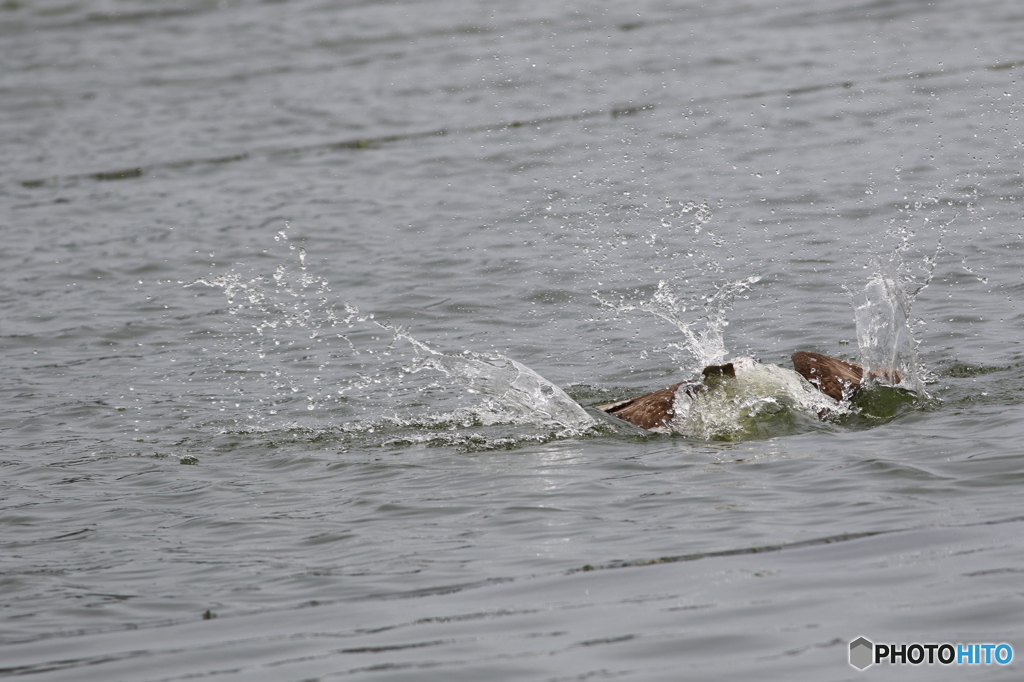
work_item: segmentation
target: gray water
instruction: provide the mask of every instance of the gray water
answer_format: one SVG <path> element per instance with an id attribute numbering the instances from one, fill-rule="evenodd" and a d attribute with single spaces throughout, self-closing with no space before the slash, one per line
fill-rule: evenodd
<path id="1" fill-rule="evenodd" d="M 3 410 L 0 420 L 0 676 L 53 680 L 1017 679 L 1024 650 L 1022 392 L 1022 93 L 1024 10 L 1012 0 L 909 2 L 540 3 L 141 0 L 11 0 L 0 5 L 0 334 Z M 756 437 L 711 442 L 602 425 L 578 429 L 517 413 L 439 372 L 407 337 L 445 354 L 501 354 L 530 368 L 588 406 L 685 380 L 697 367 L 678 328 L 642 305 L 661 293 L 698 330 L 711 295 L 728 281 L 760 278 L 721 312 L 726 349 L 785 366 L 795 349 L 859 358 L 853 304 L 875 272 L 895 272 L 910 292 L 910 322 L 927 398 L 840 422 L 776 423 Z M 1010 642 L 1018 655 L 1010 666 L 875 666 L 860 674 L 847 663 L 848 642 L 861 635 L 876 642 Z"/>

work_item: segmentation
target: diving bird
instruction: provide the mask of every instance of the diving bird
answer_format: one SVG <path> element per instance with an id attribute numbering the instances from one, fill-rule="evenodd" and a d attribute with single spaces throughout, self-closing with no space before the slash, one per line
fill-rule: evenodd
<path id="1" fill-rule="evenodd" d="M 695 398 L 699 393 L 762 365 L 751 358 L 742 357 L 726 364 L 704 367 L 701 381 L 681 382 L 663 389 L 634 398 L 595 407 L 597 409 L 648 430 L 667 428 L 672 419 L 678 414 L 685 414 Z M 864 368 L 860 365 L 817 353 L 798 351 L 791 356 L 796 372 L 812 386 L 823 394 L 838 402 L 851 399 L 862 388 L 864 377 Z M 895 383 L 902 381 L 897 371 L 880 370 L 869 372 L 870 377 Z"/>

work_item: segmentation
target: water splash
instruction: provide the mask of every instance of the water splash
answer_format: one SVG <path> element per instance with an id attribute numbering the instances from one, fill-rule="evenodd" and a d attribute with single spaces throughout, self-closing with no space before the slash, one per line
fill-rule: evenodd
<path id="1" fill-rule="evenodd" d="M 460 354 L 445 354 L 412 337 L 407 329 L 381 322 L 374 323 L 392 332 L 396 340 L 403 339 L 412 344 L 420 357 L 410 371 L 417 372 L 427 367 L 443 373 L 468 392 L 479 395 L 492 407 L 497 407 L 520 420 L 552 422 L 572 431 L 582 431 L 597 423 L 585 410 L 561 389 L 528 367 L 503 355 L 465 351 Z"/>
<path id="2" fill-rule="evenodd" d="M 876 272 L 861 292 L 854 297 L 854 305 L 858 344 L 861 362 L 869 376 L 875 371 L 890 374 L 895 371 L 903 378 L 903 382 L 917 391 L 924 391 L 923 383 L 919 378 L 917 349 L 919 342 L 912 334 L 910 313 L 912 300 L 898 277 L 888 273 Z"/>
<path id="3" fill-rule="evenodd" d="M 298 268 L 288 263 L 278 264 L 271 275 L 243 274 L 235 271 L 197 279 L 183 286 L 203 286 L 221 289 L 226 299 L 234 333 L 223 337 L 225 362 L 246 365 L 246 371 L 233 373 L 231 392 L 237 409 L 250 397 L 246 419 L 237 421 L 246 428 L 279 429 L 281 421 L 304 428 L 320 428 L 324 419 L 336 419 L 341 412 L 351 415 L 354 402 L 366 417 L 363 421 L 372 425 L 393 411 L 391 430 L 400 422 L 413 429 L 425 419 L 421 413 L 399 418 L 398 414 L 420 406 L 428 393 L 435 405 L 447 404 L 452 383 L 483 400 L 483 405 L 465 414 L 445 411 L 438 419 L 455 427 L 468 421 L 474 424 L 509 423 L 560 428 L 564 435 L 582 432 L 598 423 L 562 390 L 525 365 L 499 354 L 475 353 L 445 354 L 414 338 L 407 329 L 364 313 L 346 300 L 338 310 L 327 279 L 309 274 L 306 250 L 289 242 L 287 227 L 274 237 L 298 255 Z M 426 369 L 435 370 L 450 381 L 446 384 L 415 382 L 409 377 Z M 246 350 L 254 352 L 261 365 L 255 371 L 243 360 Z M 304 401 L 305 416 L 285 412 L 298 401 Z M 270 379 L 273 395 L 250 382 Z"/>
<path id="4" fill-rule="evenodd" d="M 338 307 L 327 280 L 310 273 L 306 249 L 289 241 L 286 228 L 274 237 L 293 253 L 292 261 L 280 263 L 267 275 L 244 275 L 235 271 L 196 280 L 186 286 L 202 285 L 222 289 L 237 332 L 232 361 L 245 367 L 245 378 L 235 378 L 235 396 L 250 398 L 246 419 L 237 420 L 247 427 L 283 428 L 277 411 L 300 405 L 311 428 L 356 433 L 389 433 L 381 444 L 450 442 L 487 448 L 504 442 L 580 435 L 601 424 L 565 392 L 532 369 L 499 353 L 444 353 L 415 338 L 408 329 L 363 313 L 348 301 Z M 756 367 L 732 381 L 696 394 L 686 410 L 680 409 L 668 430 L 704 440 L 736 440 L 817 428 L 817 416 L 845 414 L 849 407 L 822 396 L 791 370 L 755 363 Z M 914 298 L 930 281 L 936 258 L 926 259 L 926 277 L 915 279 L 901 256 L 910 238 L 906 236 L 893 261 L 877 264 L 869 284 L 854 299 L 862 358 L 868 368 L 893 368 L 904 377 L 903 385 L 923 393 L 923 375 L 917 364 L 917 348 L 910 311 Z M 662 280 L 646 299 L 613 301 L 608 294 L 592 293 L 602 305 L 624 314 L 640 310 L 672 324 L 679 332 L 678 339 L 657 350 L 668 351 L 682 371 L 695 376 L 703 367 L 722 363 L 728 355 L 724 334 L 728 310 L 762 278 L 754 275 L 718 284 L 710 293 L 679 294 L 686 280 Z M 471 409 L 449 408 L 453 384 L 479 401 Z M 245 344 L 269 366 L 255 369 L 239 357 Z M 247 383 L 255 377 L 270 379 L 277 393 L 271 396 Z M 411 377 L 427 370 L 437 372 L 441 381 L 429 384 Z M 504 432 L 479 435 L 478 428 L 503 428 Z M 544 432 L 527 435 L 531 428 Z M 510 436 L 508 424 L 517 425 Z"/>
<path id="5" fill-rule="evenodd" d="M 762 277 L 756 276 L 724 282 L 713 294 L 686 299 L 680 296 L 668 282 L 660 280 L 653 295 L 647 301 L 631 302 L 623 300 L 616 302 L 609 301 L 596 292 L 592 294 L 601 304 L 623 313 L 639 310 L 650 313 L 674 325 L 682 336 L 682 343 L 669 343 L 665 348 L 682 370 L 692 374 L 709 365 L 720 364 L 728 353 L 724 340 L 724 328 L 729 325 L 725 315 L 732 307 L 736 299 L 751 289 Z M 686 312 L 695 308 L 703 310 L 696 318 L 686 319 Z"/>
<path id="6" fill-rule="evenodd" d="M 852 294 L 860 358 L 866 372 L 868 385 L 880 381 L 888 383 L 898 375 L 900 385 L 926 398 L 925 385 L 930 378 L 929 372 L 919 363 L 918 348 L 921 343 L 914 330 L 923 328 L 924 320 L 912 318 L 911 311 L 916 298 L 931 283 L 947 229 L 955 217 L 939 227 L 939 236 L 935 252 L 921 257 L 920 262 L 908 262 L 906 256 L 915 233 L 906 226 L 888 232 L 886 237 L 897 240 L 897 246 L 885 260 L 878 258 L 872 259 L 872 274 L 863 289 Z"/>
<path id="7" fill-rule="evenodd" d="M 736 377 L 718 383 L 710 389 L 697 393 L 688 409 L 678 411 L 670 426 L 674 432 L 698 439 L 734 441 L 783 435 L 813 428 L 822 428 L 821 416 L 831 419 L 850 413 L 849 405 L 836 401 L 821 393 L 794 371 L 771 364 L 758 363 L 750 358 L 738 358 L 732 361 L 736 369 Z"/>
<path id="8" fill-rule="evenodd" d="M 266 357 L 268 347 L 281 345 L 281 340 L 274 335 L 276 330 L 291 329 L 306 331 L 310 340 L 318 339 L 324 331 L 337 326 L 341 321 L 335 313 L 333 301 L 329 295 L 330 287 L 327 278 L 314 276 L 308 271 L 305 248 L 288 242 L 288 248 L 297 253 L 299 263 L 298 274 L 284 263 L 278 264 L 270 278 L 262 275 L 247 277 L 235 271 L 206 278 L 199 278 L 183 286 L 203 285 L 222 289 L 227 300 L 229 314 L 240 320 L 248 321 L 256 334 L 257 352 L 261 359 Z M 289 242 L 287 222 L 285 228 L 276 233 L 275 241 Z"/>

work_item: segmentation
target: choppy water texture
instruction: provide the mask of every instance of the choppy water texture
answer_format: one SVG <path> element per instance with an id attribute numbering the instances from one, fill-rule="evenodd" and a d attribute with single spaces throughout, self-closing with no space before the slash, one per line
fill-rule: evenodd
<path id="1" fill-rule="evenodd" d="M 1024 657 L 1022 393 L 1022 8 L 1012 1 L 710 3 L 368 2 L 208 0 L 13 0 L 0 4 L 0 334 L 3 410 L 0 420 L 0 675 L 43 680 L 337 680 L 1018 679 L 1020 660 L 1008 666 L 876 667 L 860 674 L 847 664 L 847 642 L 1009 642 Z M 785 367 L 793 350 L 811 350 L 911 372 L 918 401 L 879 388 L 838 421 L 769 416 L 731 440 L 645 434 L 589 408 L 690 378 L 709 357 L 747 355 Z"/>

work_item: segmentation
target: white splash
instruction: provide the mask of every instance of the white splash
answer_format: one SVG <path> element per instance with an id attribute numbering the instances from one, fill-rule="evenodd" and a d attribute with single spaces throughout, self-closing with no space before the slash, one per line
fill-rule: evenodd
<path id="1" fill-rule="evenodd" d="M 694 372 L 710 365 L 720 364 L 727 355 L 723 332 L 728 323 L 725 315 L 731 308 L 737 297 L 750 290 L 761 279 L 760 275 L 745 278 L 726 282 L 711 295 L 689 302 L 680 297 L 666 281 L 660 281 L 655 292 L 649 300 L 637 303 L 609 302 L 595 292 L 594 296 L 599 302 L 620 312 L 640 310 L 654 314 L 675 326 L 682 335 L 683 343 L 670 343 L 666 348 L 682 351 L 682 355 L 672 354 L 682 370 Z M 689 307 L 703 307 L 703 313 L 688 321 L 685 316 Z"/>
<path id="2" fill-rule="evenodd" d="M 924 258 L 924 279 L 917 282 L 902 261 L 901 251 L 897 250 L 896 255 L 887 263 L 876 262 L 873 274 L 863 289 L 852 296 L 860 357 L 869 384 L 878 380 L 870 376 L 871 371 L 890 378 L 895 371 L 901 379 L 898 384 L 926 398 L 925 383 L 927 372 L 919 363 L 918 352 L 920 340 L 915 337 L 914 327 L 923 324 L 923 320 L 914 320 L 911 316 L 912 306 L 918 294 L 928 286 L 933 276 L 938 250 L 934 256 Z"/>
<path id="3" fill-rule="evenodd" d="M 693 395 L 688 405 L 677 396 L 676 413 L 669 425 L 672 432 L 705 440 L 737 440 L 758 435 L 762 425 L 775 419 L 802 418 L 809 423 L 817 422 L 821 415 L 838 416 L 849 412 L 849 405 L 836 401 L 820 392 L 795 371 L 772 364 L 760 363 L 750 358 L 742 357 L 731 360 L 735 370 L 735 378 L 729 378 Z"/>
<path id="4" fill-rule="evenodd" d="M 910 325 L 911 300 L 898 278 L 876 273 L 861 292 L 853 298 L 860 359 L 868 376 L 873 370 L 890 373 L 894 370 L 903 378 L 902 383 L 913 390 L 920 392 L 924 390 L 923 384 L 918 377 L 917 341 L 914 337 Z"/>
<path id="5" fill-rule="evenodd" d="M 485 410 L 476 412 L 475 420 L 495 419 L 548 427 L 554 424 L 575 434 L 598 423 L 561 389 L 528 367 L 502 355 L 466 351 L 460 354 L 445 354 L 414 338 L 406 329 L 377 319 L 344 301 L 343 312 L 336 311 L 327 279 L 309 275 L 306 250 L 288 242 L 287 228 L 276 235 L 275 240 L 285 242 L 298 257 L 298 269 L 281 262 L 271 275 L 243 275 L 234 271 L 181 284 L 188 287 L 200 285 L 223 290 L 237 333 L 227 343 L 227 354 L 237 359 L 245 345 L 254 349 L 264 368 L 258 375 L 270 379 L 277 395 L 269 399 L 271 407 L 247 418 L 255 423 L 257 414 L 277 414 L 278 406 L 304 396 L 307 412 L 340 404 L 351 394 L 358 394 L 361 404 L 376 403 L 373 399 L 399 400 L 415 388 L 402 378 L 427 368 L 437 370 L 460 387 L 483 398 Z M 395 365 L 393 352 L 400 339 L 409 342 L 416 353 L 411 367 Z M 337 378 L 328 366 L 339 352 L 343 362 L 357 372 Z M 374 335 L 366 333 L 374 328 L 386 330 L 393 338 L 385 349 Z M 247 393 L 240 384 L 248 374 L 240 375 L 231 390 L 236 395 Z M 346 345 L 339 350 L 338 339 Z M 300 367 L 304 375 L 295 374 Z"/>
<path id="6" fill-rule="evenodd" d="M 539 420 L 553 422 L 571 430 L 583 430 L 597 423 L 583 408 L 558 387 L 525 365 L 500 354 L 488 354 L 466 351 L 458 355 L 441 353 L 411 336 L 407 330 L 382 323 L 377 324 L 393 332 L 396 338 L 408 340 L 420 354 L 420 359 L 412 372 L 428 367 L 442 372 L 470 393 L 477 394 L 490 403 L 495 403 L 506 412 L 522 420 L 535 422 Z"/>

